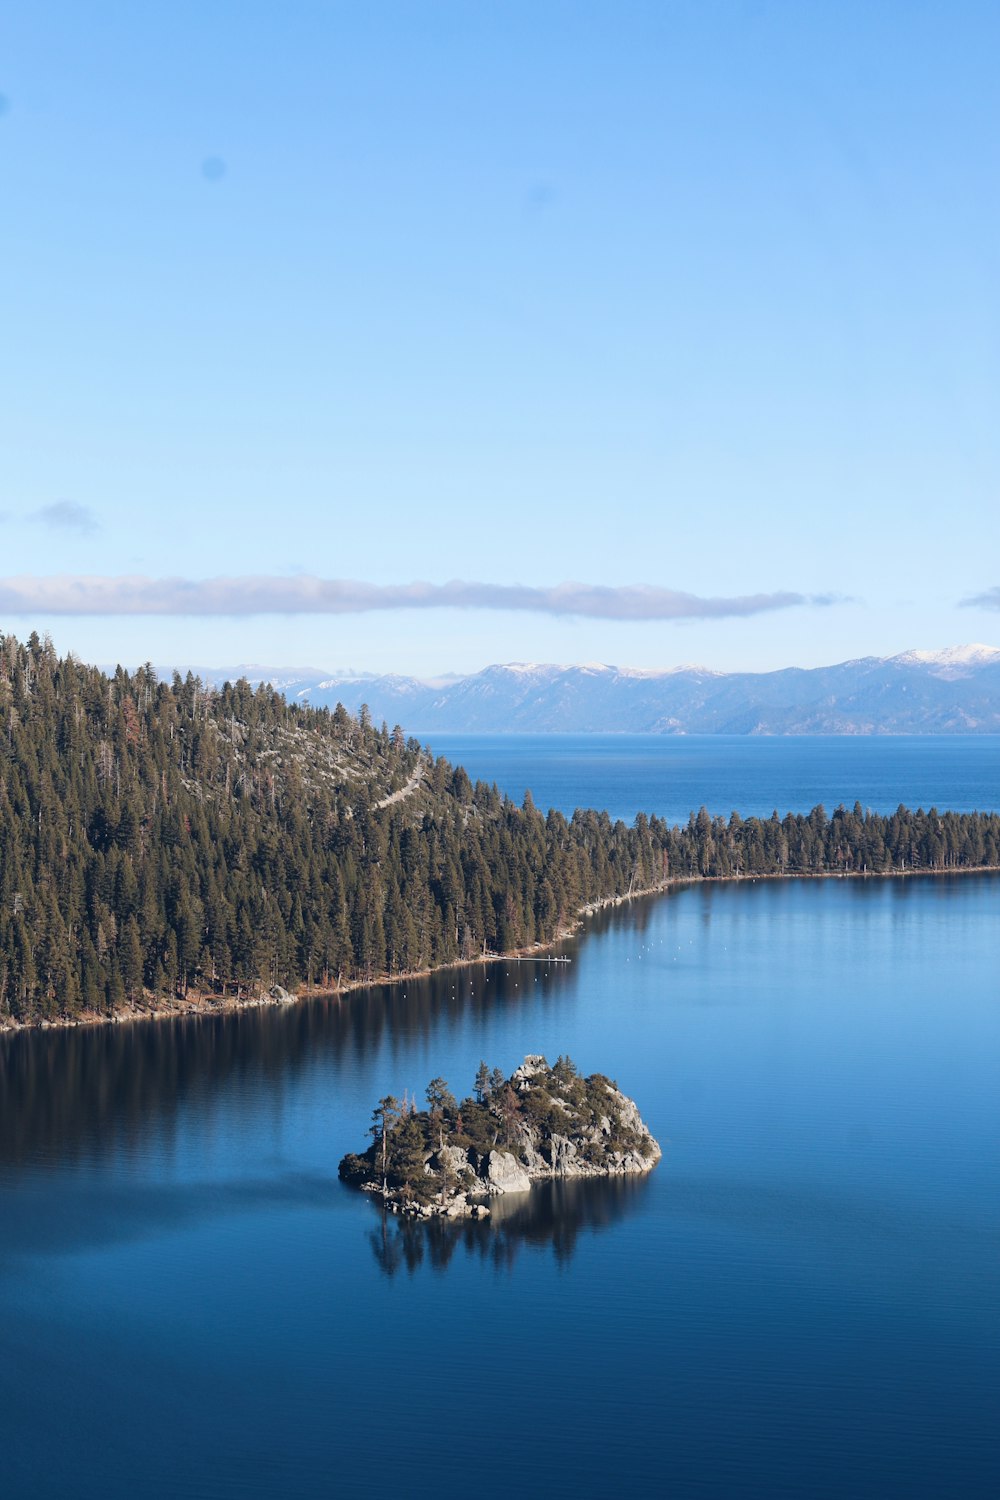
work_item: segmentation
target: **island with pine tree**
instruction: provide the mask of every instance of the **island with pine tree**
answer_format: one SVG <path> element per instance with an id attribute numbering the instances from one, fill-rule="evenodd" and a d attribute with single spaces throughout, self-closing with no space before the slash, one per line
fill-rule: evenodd
<path id="1" fill-rule="evenodd" d="M 345 1154 L 338 1169 L 342 1180 L 378 1195 L 393 1212 L 415 1217 L 489 1217 L 489 1196 L 529 1191 L 534 1182 L 554 1178 L 616 1176 L 649 1172 L 661 1158 L 661 1149 L 643 1121 L 634 1102 L 602 1073 L 583 1078 L 570 1058 L 561 1055 L 551 1067 L 542 1055 L 528 1055 L 510 1077 L 482 1062 L 476 1076 L 473 1096 L 458 1102 L 443 1079 L 435 1078 L 427 1087 L 424 1111 L 408 1098 L 383 1097 L 373 1111 L 372 1142 L 363 1154 Z"/>

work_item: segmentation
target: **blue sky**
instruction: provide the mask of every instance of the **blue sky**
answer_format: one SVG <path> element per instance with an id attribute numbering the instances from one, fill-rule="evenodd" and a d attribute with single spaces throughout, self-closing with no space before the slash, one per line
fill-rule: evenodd
<path id="1" fill-rule="evenodd" d="M 995 83 L 1000 11 L 993 3 L 632 3 L 437 3 L 23 3 L 11 0 L 0 23 L 0 327 L 0 631 L 50 630 L 58 646 L 101 661 L 262 662 L 434 673 L 522 659 L 761 669 L 976 640 L 1000 643 L 1000 109 Z"/>

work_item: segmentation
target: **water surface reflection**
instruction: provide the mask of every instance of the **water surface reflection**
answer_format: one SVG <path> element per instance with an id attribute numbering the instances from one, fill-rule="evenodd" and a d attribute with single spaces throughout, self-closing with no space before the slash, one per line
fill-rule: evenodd
<path id="1" fill-rule="evenodd" d="M 582 1234 L 603 1232 L 638 1208 L 649 1185 L 648 1177 L 554 1181 L 537 1184 L 530 1193 L 492 1198 L 489 1221 L 416 1220 L 396 1217 L 373 1204 L 381 1222 L 368 1236 L 378 1268 L 390 1279 L 405 1269 L 411 1276 L 424 1267 L 437 1272 L 445 1271 L 460 1248 L 471 1258 L 509 1273 L 522 1249 L 550 1251 L 561 1267 L 570 1263 Z"/>
<path id="2" fill-rule="evenodd" d="M 14 1033 L 0 1037 L 0 1164 L 59 1163 L 85 1156 L 90 1160 L 120 1148 L 137 1153 L 150 1132 L 169 1134 L 181 1115 L 195 1106 L 207 1114 L 230 1093 L 261 1096 L 272 1105 L 310 1069 L 324 1069 L 331 1080 L 368 1062 L 383 1049 L 395 1057 L 462 1024 L 476 1024 L 499 1013 L 514 1023 L 519 1007 L 569 990 L 570 966 L 543 963 L 517 966 L 500 963 L 452 970 L 406 985 L 375 986 L 338 998 L 308 1000 L 294 1006 L 177 1019 Z"/>
<path id="3" fill-rule="evenodd" d="M 562 966 L 499 965 L 441 974 L 426 982 L 268 1012 L 0 1038 L 0 1403 L 6 1494 L 105 1500 L 253 1497 L 368 1494 L 374 1482 L 415 1496 L 506 1495 L 512 1468 L 483 1458 L 497 1432 L 545 1433 L 530 1451 L 531 1486 L 550 1495 L 697 1493 L 713 1500 L 883 1500 L 1000 1495 L 996 1437 L 1000 1141 L 996 915 L 1000 876 L 948 880 L 810 881 L 693 888 L 595 917 Z M 436 1073 L 467 1090 L 481 1056 L 510 1070 L 527 1052 L 570 1053 L 581 1067 L 618 1077 L 665 1148 L 665 1159 L 646 1180 L 541 1184 L 524 1200 L 500 1200 L 491 1224 L 402 1224 L 335 1179 L 340 1155 L 360 1142 L 379 1096 L 422 1089 Z M 483 1420 L 451 1420 L 457 1403 Z"/>

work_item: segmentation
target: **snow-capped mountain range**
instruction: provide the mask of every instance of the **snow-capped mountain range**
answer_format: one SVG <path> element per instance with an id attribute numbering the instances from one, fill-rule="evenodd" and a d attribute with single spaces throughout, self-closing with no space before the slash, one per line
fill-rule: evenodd
<path id="1" fill-rule="evenodd" d="M 243 675 L 254 682 L 269 681 L 292 699 L 331 707 L 340 702 L 353 713 L 367 703 L 375 722 L 400 723 L 408 733 L 453 732 L 623 732 L 751 734 L 853 734 L 1000 733 L 1000 648 L 976 643 L 933 651 L 913 650 L 888 658 L 869 657 L 820 668 L 791 668 L 765 673 L 724 673 L 693 665 L 656 670 L 622 668 L 605 664 L 565 665 L 522 663 L 493 665 L 469 676 L 425 680 L 395 675 L 329 674 L 317 669 L 276 669 L 250 666 L 199 671 L 203 679 L 217 683 Z"/>

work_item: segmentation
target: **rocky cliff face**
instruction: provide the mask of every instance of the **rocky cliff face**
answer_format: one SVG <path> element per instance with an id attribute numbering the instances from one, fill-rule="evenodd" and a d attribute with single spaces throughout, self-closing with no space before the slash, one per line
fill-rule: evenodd
<path id="1" fill-rule="evenodd" d="M 402 1171 L 397 1165 L 383 1174 L 378 1139 L 363 1157 L 346 1156 L 341 1164 L 341 1176 L 369 1191 L 381 1194 L 392 1210 L 418 1217 L 487 1217 L 492 1196 L 528 1192 L 535 1181 L 553 1178 L 607 1177 L 648 1172 L 661 1159 L 661 1149 L 641 1117 L 636 1104 L 602 1074 L 581 1078 L 571 1063 L 562 1059 L 552 1068 L 541 1055 L 529 1055 L 507 1080 L 494 1079 L 488 1092 L 455 1106 L 449 1117 L 411 1114 L 406 1127 L 413 1141 L 420 1130 L 425 1140 L 437 1130 L 437 1145 L 414 1151 L 411 1143 Z"/>

